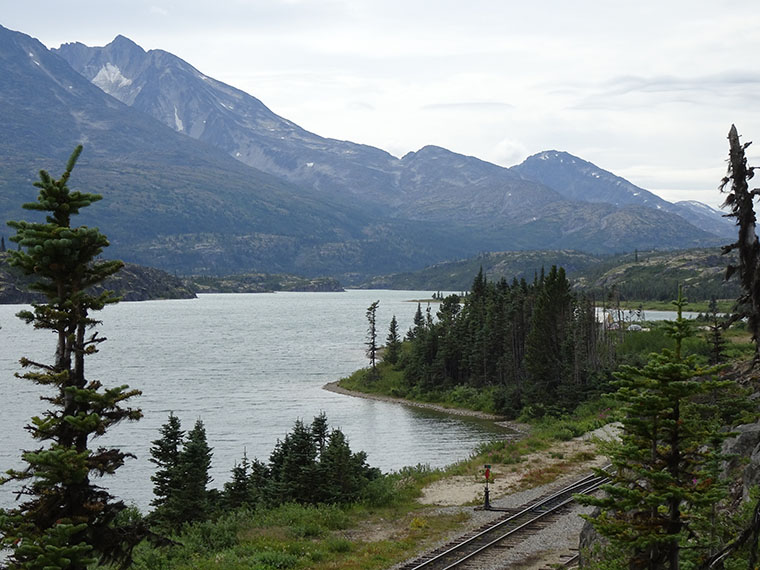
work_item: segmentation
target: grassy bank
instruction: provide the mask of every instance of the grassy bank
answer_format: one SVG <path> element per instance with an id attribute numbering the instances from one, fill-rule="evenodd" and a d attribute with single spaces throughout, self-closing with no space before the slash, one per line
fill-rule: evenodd
<path id="1" fill-rule="evenodd" d="M 476 411 L 488 414 L 497 414 L 493 404 L 494 400 L 494 388 L 490 387 L 479 389 L 467 386 L 458 386 L 450 390 L 421 392 L 408 386 L 403 377 L 403 372 L 381 361 L 376 367 L 377 374 L 370 374 L 368 369 L 357 370 L 349 376 L 340 380 L 338 386 L 347 390 L 366 394 L 396 398 L 402 398 L 409 401 L 425 404 L 434 404 L 444 408 Z"/>
<path id="2" fill-rule="evenodd" d="M 326 505 L 309 506 L 289 504 L 274 508 L 243 509 L 221 514 L 214 520 L 187 526 L 172 537 L 176 544 L 167 548 L 143 544 L 136 550 L 134 568 L 175 570 L 216 568 L 269 570 L 276 569 L 352 570 L 385 568 L 411 557 L 451 534 L 458 534 L 471 516 L 469 510 L 448 512 L 422 504 L 418 500 L 426 486 L 436 483 L 440 485 L 453 478 L 462 478 L 481 488 L 483 477 L 483 464 L 491 464 L 494 478 L 515 477 L 519 489 L 545 484 L 589 460 L 594 455 L 583 451 L 567 452 L 557 446 L 580 434 L 600 426 L 613 418 L 608 404 L 600 400 L 561 418 L 546 418 L 531 421 L 529 432 L 519 439 L 484 443 L 468 458 L 444 469 L 432 469 L 426 466 L 409 467 L 384 476 L 374 484 L 360 503 L 345 507 Z M 375 394 L 393 387 L 392 374 L 385 389 L 373 383 Z"/>

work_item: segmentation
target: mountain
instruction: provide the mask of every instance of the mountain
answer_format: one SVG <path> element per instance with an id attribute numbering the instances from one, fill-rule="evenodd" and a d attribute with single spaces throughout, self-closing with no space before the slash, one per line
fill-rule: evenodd
<path id="1" fill-rule="evenodd" d="M 732 241 L 736 239 L 737 233 L 737 228 L 735 222 L 731 218 L 727 218 L 725 213 L 715 209 L 701 202 L 691 200 L 689 201 L 679 201 L 674 204 L 678 209 L 678 213 L 684 218 L 692 221 L 693 224 L 711 233 Z"/>
<path id="2" fill-rule="evenodd" d="M 671 203 L 644 189 L 589 162 L 565 152 L 552 150 L 539 153 L 529 157 L 522 163 L 510 169 L 525 178 L 545 185 L 555 190 L 565 198 L 575 201 L 612 204 L 616 206 L 642 206 L 675 214 L 699 228 L 721 237 L 730 237 L 736 233 L 734 224 L 722 217 L 721 212 L 699 202 L 689 201 Z"/>
<path id="3" fill-rule="evenodd" d="M 106 198 L 81 216 L 81 223 L 99 226 L 110 239 L 109 255 L 182 273 L 213 274 L 260 270 L 314 275 L 350 272 L 366 273 L 384 267 L 400 270 L 443 259 L 453 249 L 465 255 L 469 247 L 456 245 L 461 236 L 455 230 L 443 234 L 432 224 L 386 220 L 366 208 L 338 202 L 312 189 L 298 186 L 245 165 L 215 147 L 173 131 L 142 112 L 119 102 L 73 70 L 66 62 L 29 36 L 0 27 L 0 73 L 4 80 L 0 95 L 0 122 L 4 131 L 0 141 L 0 219 L 27 219 L 32 214 L 20 208 L 21 203 L 35 199 L 35 171 L 42 168 L 59 174 L 75 145 L 83 141 L 85 149 L 71 180 L 73 186 L 103 193 Z"/>
<path id="4" fill-rule="evenodd" d="M 315 187 L 328 194 L 337 192 L 382 199 L 383 204 L 394 198 L 386 193 L 393 190 L 393 165 L 397 160 L 386 152 L 369 146 L 320 137 L 275 114 L 256 98 L 244 92 L 208 77 L 183 60 L 163 50 L 146 51 L 124 36 L 118 36 L 105 47 L 89 47 L 79 43 L 64 44 L 54 51 L 84 76 L 106 92 L 128 105 L 149 115 L 176 131 L 212 145 L 250 166 L 299 184 Z"/>
<path id="5" fill-rule="evenodd" d="M 447 259 L 467 257 L 483 251 L 571 248 L 594 252 L 614 252 L 653 247 L 672 248 L 714 243 L 716 238 L 677 215 L 640 204 L 627 205 L 573 200 L 540 180 L 531 180 L 523 173 L 429 145 L 400 159 L 377 148 L 318 136 L 273 113 L 256 98 L 208 77 L 180 59 L 162 50 L 146 51 L 121 35 L 103 49 L 68 43 L 53 52 L 29 36 L 0 27 L 0 115 L 4 136 L 0 138 L 0 219 L 26 219 L 19 205 L 35 197 L 33 172 L 41 167 L 58 174 L 75 144 L 82 141 L 86 148 L 72 179 L 73 187 L 102 192 L 106 198 L 84 216 L 81 223 L 98 224 L 111 240 L 108 255 L 181 273 L 216 274 L 262 272 L 336 276 L 349 285 L 370 275 L 410 270 Z"/>
<path id="6" fill-rule="evenodd" d="M 702 227 L 700 218 L 695 224 L 676 207 L 645 190 L 566 153 L 548 152 L 511 170 L 430 145 L 399 160 L 378 148 L 320 137 L 271 112 L 262 102 L 250 95 L 212 79 L 179 58 L 161 50 L 146 51 L 122 35 L 104 47 L 87 47 L 80 43 L 65 44 L 55 51 L 87 78 L 107 92 L 182 133 L 217 146 L 244 163 L 341 200 L 357 199 L 374 211 L 400 219 L 463 224 L 489 238 L 481 246 L 493 244 L 501 250 L 506 242 L 512 247 L 551 247 L 573 237 L 560 230 L 536 240 L 516 227 L 507 229 L 503 226 L 543 217 L 546 211 L 555 222 L 559 212 L 574 213 L 583 209 L 584 228 L 572 227 L 571 220 L 561 220 L 561 226 L 590 240 L 586 244 L 573 243 L 591 250 L 609 251 L 628 246 L 640 236 L 629 234 L 630 239 L 619 239 L 626 229 L 609 234 L 609 210 L 584 206 L 577 202 L 603 202 L 617 207 L 642 206 L 677 214 L 683 219 L 671 222 L 668 236 L 645 238 L 641 245 L 667 247 L 693 245 L 710 236 L 689 226 Z M 587 179 L 597 180 L 592 193 L 587 191 L 585 180 L 578 189 L 574 183 L 585 170 Z M 557 164 L 570 163 L 573 176 L 553 174 Z M 551 229 L 540 223 L 542 232 L 552 233 Z M 545 162 L 543 169 L 530 168 Z"/>

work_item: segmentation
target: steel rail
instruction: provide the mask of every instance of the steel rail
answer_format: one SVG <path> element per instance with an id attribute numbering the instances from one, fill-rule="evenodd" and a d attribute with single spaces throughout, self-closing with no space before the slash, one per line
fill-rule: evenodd
<path id="1" fill-rule="evenodd" d="M 525 529 L 536 522 L 572 502 L 574 494 L 587 494 L 593 492 L 608 480 L 604 477 L 593 475 L 588 475 L 534 504 L 530 505 L 436 555 L 413 566 L 404 566 L 409 570 L 417 570 L 437 568 L 441 570 L 449 570 L 458 566 L 507 538 Z M 499 530 L 511 523 L 518 525 L 506 530 Z M 475 547 L 471 552 L 458 553 L 469 547 Z M 445 559 L 457 556 L 459 557 L 448 564 Z M 489 535 L 497 536 L 489 539 Z M 525 521 L 518 520 L 527 517 Z"/>

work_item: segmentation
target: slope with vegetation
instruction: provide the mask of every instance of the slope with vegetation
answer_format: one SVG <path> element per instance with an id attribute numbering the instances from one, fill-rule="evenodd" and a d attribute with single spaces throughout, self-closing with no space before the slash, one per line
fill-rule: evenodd
<path id="1" fill-rule="evenodd" d="M 373 278 L 362 285 L 367 288 L 467 291 L 473 276 L 481 267 L 486 277 L 493 281 L 519 279 L 533 280 L 541 271 L 555 265 L 563 267 L 575 290 L 593 296 L 598 302 L 610 296 L 622 301 L 670 301 L 679 285 L 683 286 L 685 294 L 690 301 L 704 301 L 714 297 L 720 299 L 732 299 L 739 295 L 739 287 L 736 281 L 726 279 L 726 264 L 735 262 L 735 257 L 722 255 L 720 248 L 701 248 L 685 250 L 665 251 L 643 251 L 605 256 L 567 250 L 494 252 L 484 253 L 472 258 L 436 264 L 419 271 Z"/>
<path id="2" fill-rule="evenodd" d="M 196 297 L 194 288 L 187 285 L 185 281 L 162 270 L 131 264 L 125 264 L 118 273 L 107 278 L 102 285 L 96 286 L 93 290 L 98 292 L 105 289 L 112 290 L 124 301 L 138 301 L 156 299 L 190 299 Z M 0 252 L 0 304 L 22 304 L 43 300 L 43 295 L 29 290 L 29 286 L 33 283 L 33 279 L 9 264 L 10 252 Z"/>

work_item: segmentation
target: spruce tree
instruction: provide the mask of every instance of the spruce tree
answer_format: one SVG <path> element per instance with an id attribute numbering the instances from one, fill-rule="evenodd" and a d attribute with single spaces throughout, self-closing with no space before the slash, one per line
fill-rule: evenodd
<path id="1" fill-rule="evenodd" d="M 178 486 L 176 490 L 176 507 L 180 523 L 206 520 L 212 508 L 208 487 L 212 479 L 208 473 L 211 465 L 212 451 L 207 442 L 205 427 L 202 420 L 198 419 L 193 428 L 188 434 L 182 451 L 180 455 L 178 464 L 180 472 Z"/>
<path id="2" fill-rule="evenodd" d="M 539 290 L 532 313 L 531 327 L 526 339 L 525 351 L 525 368 L 530 376 L 530 395 L 533 403 L 544 404 L 555 403 L 558 389 L 572 369 L 572 349 L 569 336 L 570 324 L 573 314 L 574 298 L 563 268 L 552 267 L 548 275 L 544 275 L 543 270 L 539 284 Z"/>
<path id="3" fill-rule="evenodd" d="M 386 340 L 386 347 L 384 356 L 384 360 L 395 365 L 398 361 L 401 348 L 401 342 L 398 331 L 398 323 L 395 315 L 393 315 L 389 327 L 389 331 Z"/>
<path id="4" fill-rule="evenodd" d="M 410 328 L 406 335 L 406 340 L 413 340 L 417 337 L 420 332 L 424 327 L 424 319 L 423 314 L 421 309 L 421 305 L 418 301 L 417 308 L 415 314 L 413 318 L 413 324 Z"/>
<path id="5" fill-rule="evenodd" d="M 728 343 L 724 337 L 723 332 L 723 325 L 722 320 L 718 312 L 717 302 L 715 296 L 712 296 L 708 306 L 708 317 L 709 321 L 708 330 L 706 334 L 706 339 L 710 348 L 710 364 L 716 365 L 725 361 L 725 350 Z"/>
<path id="6" fill-rule="evenodd" d="M 317 447 L 318 455 L 321 456 L 326 446 L 329 435 L 329 427 L 327 418 L 325 412 L 321 412 L 318 416 L 315 417 L 311 425 L 311 430 L 314 441 Z"/>
<path id="7" fill-rule="evenodd" d="M 222 499 L 223 505 L 226 509 L 235 509 L 244 506 L 251 507 L 255 507 L 262 497 L 260 492 L 262 487 L 259 479 L 263 465 L 256 458 L 252 463 L 248 458 L 245 452 L 240 463 L 235 465 L 231 472 L 231 480 L 225 483 L 223 487 Z"/>
<path id="8" fill-rule="evenodd" d="M 327 445 L 319 463 L 318 470 L 323 490 L 320 498 L 321 502 L 337 504 L 354 502 L 359 499 L 360 494 L 370 480 L 379 476 L 379 471 L 368 466 L 366 462 L 366 455 L 363 451 L 352 453 L 347 439 L 341 430 L 336 429 L 331 432 Z"/>
<path id="9" fill-rule="evenodd" d="M 152 520 L 160 525 L 171 525 L 178 521 L 180 516 L 177 510 L 177 497 L 178 489 L 181 483 L 180 458 L 184 436 L 179 418 L 170 412 L 168 420 L 160 429 L 161 438 L 152 442 L 153 445 L 150 450 L 151 457 L 150 461 L 157 466 L 156 473 L 150 477 L 154 484 L 153 492 L 155 497 L 150 503 L 156 508 L 151 515 Z"/>
<path id="10" fill-rule="evenodd" d="M 304 424 L 301 420 L 297 420 L 292 431 L 285 436 L 284 440 L 278 441 L 270 457 L 269 471 L 271 476 L 267 491 L 269 503 L 277 505 L 286 502 L 296 502 L 304 504 L 317 502 L 320 494 L 320 482 L 317 471 L 317 447 L 311 429 Z"/>
<path id="11" fill-rule="evenodd" d="M 69 190 L 67 184 L 82 149 L 79 145 L 72 154 L 61 177 L 55 180 L 44 169 L 35 185 L 39 190 L 37 201 L 22 205 L 25 209 L 46 212 L 46 222 L 13 221 L 8 224 L 17 231 L 11 240 L 19 244 L 19 251 L 10 252 L 10 264 L 36 279 L 30 288 L 45 295 L 46 302 L 33 304 L 31 309 L 17 313 L 21 319 L 37 328 L 54 332 L 57 340 L 54 361 L 49 364 L 22 358 L 20 362 L 28 371 L 17 375 L 46 389 L 42 398 L 51 407 L 39 416 L 35 416 L 27 428 L 39 445 L 36 449 L 22 452 L 25 469 L 8 471 L 1 483 L 16 482 L 23 484 L 19 495 L 26 498 L 25 502 L 0 514 L 0 545 L 9 552 L 7 561 L 15 567 L 83 569 L 97 561 L 128 565 L 132 547 L 145 535 L 139 527 L 115 529 L 113 522 L 126 507 L 92 480 L 113 473 L 132 455 L 115 448 L 93 447 L 93 440 L 123 420 L 138 420 L 142 415 L 140 410 L 122 407 L 123 402 L 140 393 L 124 385 L 104 390 L 99 380 L 88 380 L 85 373 L 85 357 L 94 354 L 105 339 L 90 331 L 99 323 L 90 314 L 118 301 L 110 290 L 94 295 L 90 289 L 118 271 L 124 265 L 118 261 L 95 261 L 109 242 L 98 229 L 84 226 L 71 227 L 71 217 L 100 199 L 100 195 Z"/>
<path id="12" fill-rule="evenodd" d="M 379 300 L 372 303 L 368 308 L 366 312 L 366 316 L 368 321 L 367 340 L 365 344 L 367 348 L 366 353 L 369 359 L 373 374 L 376 373 L 377 336 L 376 319 L 376 312 L 379 305 Z"/>
<path id="13" fill-rule="evenodd" d="M 688 322 L 681 316 L 685 301 L 680 291 L 676 305 L 679 318 L 668 326 L 668 335 L 674 339 L 674 348 L 652 355 L 644 367 L 621 366 L 617 374 L 619 390 L 616 397 L 622 402 L 624 415 L 620 444 L 608 444 L 606 451 L 611 461 L 610 484 L 603 486 L 605 497 L 578 497 L 581 502 L 601 507 L 601 514 L 588 519 L 599 532 L 627 554 L 630 569 L 679 569 L 683 547 L 688 543 L 692 562 L 708 552 L 712 539 L 703 524 L 712 507 L 724 496 L 725 489 L 715 473 L 715 465 L 719 463 L 720 442 L 728 436 L 718 412 L 706 396 L 728 387 L 732 383 L 713 380 L 714 369 L 701 369 L 692 357 L 686 358 L 682 355 L 682 341 L 691 334 Z"/>

